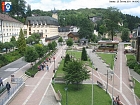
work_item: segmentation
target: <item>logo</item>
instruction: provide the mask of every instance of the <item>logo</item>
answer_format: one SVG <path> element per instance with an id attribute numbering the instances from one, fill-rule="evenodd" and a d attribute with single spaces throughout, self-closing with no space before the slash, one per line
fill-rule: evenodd
<path id="1" fill-rule="evenodd" d="M 2 11 L 5 12 L 10 12 L 12 7 L 11 2 L 2 2 Z"/>

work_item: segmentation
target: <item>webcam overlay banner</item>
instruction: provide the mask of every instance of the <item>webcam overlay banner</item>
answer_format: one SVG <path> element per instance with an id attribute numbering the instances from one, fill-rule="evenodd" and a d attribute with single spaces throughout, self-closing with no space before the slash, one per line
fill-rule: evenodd
<path id="1" fill-rule="evenodd" d="M 12 3 L 10 2 L 3 2 L 1 3 L 2 7 L 2 12 L 10 12 L 12 8 Z"/>

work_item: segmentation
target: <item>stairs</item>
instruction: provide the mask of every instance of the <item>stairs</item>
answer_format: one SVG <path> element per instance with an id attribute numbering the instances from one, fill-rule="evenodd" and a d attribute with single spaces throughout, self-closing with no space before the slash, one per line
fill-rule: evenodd
<path id="1" fill-rule="evenodd" d="M 31 77 L 25 74 L 21 77 L 24 82 L 29 78 Z"/>

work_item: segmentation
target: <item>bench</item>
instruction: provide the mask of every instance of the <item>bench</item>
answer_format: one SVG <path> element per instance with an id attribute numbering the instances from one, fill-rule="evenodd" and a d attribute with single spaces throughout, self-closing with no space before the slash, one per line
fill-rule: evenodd
<path id="1" fill-rule="evenodd" d="M 102 88 L 104 89 L 105 88 L 103 84 L 101 82 L 97 81 L 97 85 Z"/>
<path id="2" fill-rule="evenodd" d="M 130 88 L 134 88 L 133 82 L 130 82 Z"/>
<path id="3" fill-rule="evenodd" d="M 57 94 L 55 91 L 55 97 L 58 102 L 60 102 L 62 98 L 62 96 L 59 90 L 58 90 Z"/>

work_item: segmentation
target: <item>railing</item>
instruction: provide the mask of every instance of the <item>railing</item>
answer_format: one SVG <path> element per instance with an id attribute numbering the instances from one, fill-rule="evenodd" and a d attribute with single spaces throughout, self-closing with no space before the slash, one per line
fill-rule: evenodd
<path id="1" fill-rule="evenodd" d="M 24 83 L 22 78 L 15 78 L 19 81 L 17 83 L 12 86 L 11 87 L 10 91 L 9 92 L 7 91 L 2 94 L 0 98 L 0 105 L 8 105 L 11 100 L 16 94 L 16 92 L 17 94 L 19 89 L 20 91 L 20 89 L 23 85 Z"/>

